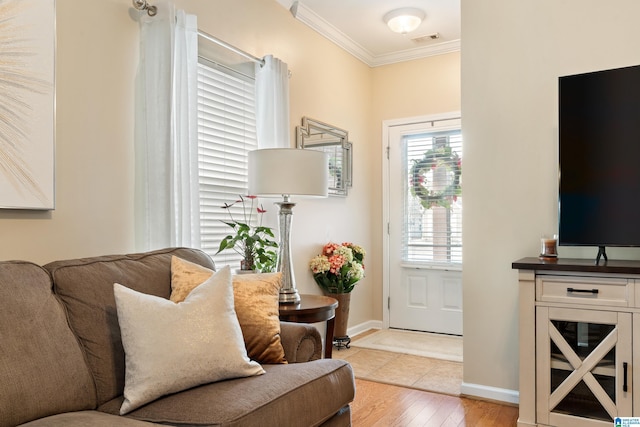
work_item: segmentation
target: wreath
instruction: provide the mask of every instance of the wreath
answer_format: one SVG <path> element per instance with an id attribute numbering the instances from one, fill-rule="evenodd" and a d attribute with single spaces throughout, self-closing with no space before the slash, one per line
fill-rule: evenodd
<path id="1" fill-rule="evenodd" d="M 460 180 L 461 176 L 461 158 L 449 147 L 442 147 L 429 150 L 425 152 L 424 157 L 420 160 L 415 160 L 410 172 L 410 178 L 411 194 L 420 200 L 421 205 L 426 209 L 436 206 L 450 208 L 452 203 L 456 201 L 461 192 Z M 434 188 L 435 184 L 440 183 L 442 180 L 434 180 L 432 175 L 429 179 L 427 174 L 431 171 L 433 176 L 435 169 L 445 168 L 446 181 L 448 184 L 445 188 L 439 191 Z"/>

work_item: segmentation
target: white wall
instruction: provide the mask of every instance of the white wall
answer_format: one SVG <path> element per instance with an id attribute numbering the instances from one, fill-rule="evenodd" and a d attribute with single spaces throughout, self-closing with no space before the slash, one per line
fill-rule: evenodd
<path id="1" fill-rule="evenodd" d="M 131 0 L 94 0 L 89 7 L 75 0 L 56 0 L 56 22 L 57 30 L 56 75 L 57 114 L 56 121 L 56 210 L 51 212 L 0 211 L 0 259 L 22 259 L 43 263 L 59 259 L 136 251 L 134 235 L 134 87 L 138 61 L 139 30 Z M 380 256 L 373 247 L 372 217 L 368 214 L 377 210 L 373 201 L 378 188 L 367 165 L 371 163 L 373 136 L 378 129 L 370 124 L 371 104 L 371 73 L 367 66 L 296 20 L 274 0 L 175 0 L 176 6 L 197 15 L 200 28 L 258 57 L 271 53 L 288 63 L 293 75 L 290 81 L 292 135 L 302 116 L 309 116 L 347 129 L 354 144 L 354 185 L 349 197 L 299 202 L 295 209 L 293 229 L 294 266 L 300 292 L 321 293 L 308 270 L 308 262 L 328 240 L 356 242 L 369 250 L 366 262 L 371 271 L 358 287 L 352 301 L 351 317 L 354 324 L 367 321 L 375 316 L 372 302 Z"/>
<path id="2" fill-rule="evenodd" d="M 462 110 L 465 151 L 464 178 L 465 205 L 464 230 L 464 381 L 472 393 L 482 392 L 483 385 L 508 390 L 518 390 L 518 338 L 517 273 L 511 269 L 511 262 L 526 256 L 536 256 L 539 252 L 539 239 L 542 234 L 557 232 L 557 77 L 563 75 L 640 64 L 640 26 L 636 23 L 640 12 L 640 2 L 633 0 L 598 1 L 594 0 L 488 0 L 482 1 L 462 0 Z M 595 257 L 597 248 L 582 249 L 561 247 L 558 254 L 562 257 Z M 608 250 L 610 258 L 640 258 L 640 251 L 628 249 Z"/>
<path id="3" fill-rule="evenodd" d="M 376 210 L 372 212 L 373 224 L 374 247 L 377 253 L 382 254 L 383 236 L 384 228 L 382 222 L 383 205 L 382 190 L 383 186 L 382 177 L 383 154 L 382 131 L 382 123 L 387 120 L 430 115 L 460 110 L 460 52 L 434 56 L 421 59 L 372 68 L 373 111 L 371 123 L 375 132 L 372 146 L 374 162 L 368 165 L 373 180 L 378 184 L 379 190 L 373 194 Z M 377 287 L 374 293 L 375 320 L 383 320 L 383 290 L 381 282 L 376 282 Z M 382 275 L 382 270 L 378 269 L 375 274 Z"/>
<path id="4" fill-rule="evenodd" d="M 133 203 L 131 185 L 133 177 L 133 82 L 137 60 L 137 24 L 130 19 L 126 0 L 104 0 L 88 6 L 73 0 L 57 0 L 56 35 L 56 210 L 51 212 L 20 211 L 0 210 L 0 259 L 25 259 L 41 263 L 62 258 L 118 252 L 133 248 Z"/>

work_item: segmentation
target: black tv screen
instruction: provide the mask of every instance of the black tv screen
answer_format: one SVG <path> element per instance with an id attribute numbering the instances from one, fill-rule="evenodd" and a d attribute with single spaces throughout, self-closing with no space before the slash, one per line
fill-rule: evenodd
<path id="1" fill-rule="evenodd" d="M 615 246 L 640 246 L 640 65 L 623 68 L 559 77 L 559 163 L 560 171 L 559 194 L 559 245 Z"/>

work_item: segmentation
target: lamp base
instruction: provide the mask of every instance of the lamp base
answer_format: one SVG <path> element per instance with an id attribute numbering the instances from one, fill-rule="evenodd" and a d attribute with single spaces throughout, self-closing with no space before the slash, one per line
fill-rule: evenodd
<path id="1" fill-rule="evenodd" d="M 292 289 L 281 289 L 279 295 L 279 304 L 299 304 L 301 300 L 298 292 L 296 288 Z"/>
<path id="2" fill-rule="evenodd" d="M 280 234 L 279 251 L 277 260 L 276 271 L 282 273 L 281 285 L 279 297 L 279 302 L 287 304 L 298 304 L 300 301 L 300 297 L 296 288 L 295 278 L 293 268 L 290 243 L 291 223 L 293 213 L 292 209 L 296 204 L 289 201 L 289 197 L 285 195 L 282 202 L 274 203 L 279 206 L 279 228 Z"/>

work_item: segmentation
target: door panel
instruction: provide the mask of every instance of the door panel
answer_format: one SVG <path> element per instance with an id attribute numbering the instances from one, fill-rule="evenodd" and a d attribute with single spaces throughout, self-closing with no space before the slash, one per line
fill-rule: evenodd
<path id="1" fill-rule="evenodd" d="M 414 276 L 407 276 L 407 282 L 408 286 L 407 293 L 409 297 L 407 303 L 408 307 L 423 309 L 428 307 L 428 290 L 426 277 Z"/>
<path id="2" fill-rule="evenodd" d="M 461 302 L 462 284 L 459 272 L 452 272 L 406 268 L 402 268 L 401 279 L 395 286 L 391 286 L 390 299 L 390 327 L 395 328 L 460 335 L 462 330 L 462 309 Z"/>

